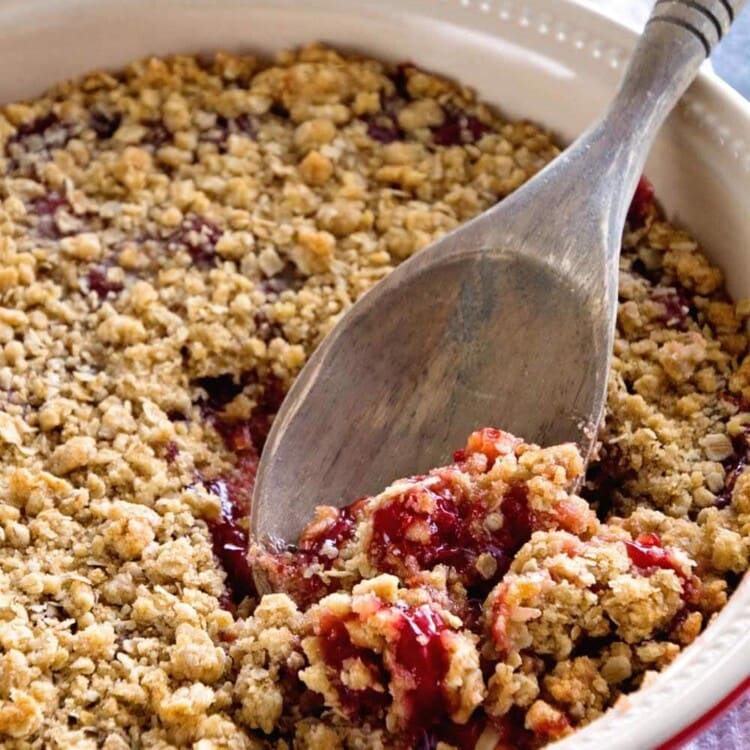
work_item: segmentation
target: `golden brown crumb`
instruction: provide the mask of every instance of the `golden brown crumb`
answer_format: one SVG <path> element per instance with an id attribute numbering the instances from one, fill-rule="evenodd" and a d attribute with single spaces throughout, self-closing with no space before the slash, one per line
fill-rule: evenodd
<path id="1" fill-rule="evenodd" d="M 650 202 L 632 216 L 624 239 L 618 331 L 600 452 L 588 474 L 585 496 L 599 511 L 601 524 L 569 487 L 583 467 L 573 446 L 519 448 L 497 463 L 475 449 L 473 488 L 500 503 L 512 486 L 526 485 L 538 525 L 509 561 L 478 555 L 470 580 L 496 583 L 483 620 L 470 611 L 465 583 L 443 564 L 427 571 L 407 566 L 412 581 L 397 581 L 353 548 L 341 570 L 336 593 L 307 610 L 283 594 L 229 604 L 228 587 L 242 601 L 242 580 L 217 562 L 210 532 L 247 479 L 279 401 L 315 347 L 351 303 L 404 259 L 512 192 L 559 152 L 549 134 L 528 122 L 509 122 L 452 82 L 410 66 L 394 67 L 312 45 L 267 64 L 247 55 L 142 59 L 118 74 L 95 73 L 0 110 L 0 489 L 0 743 L 9 750 L 43 747 L 192 747 L 197 750 L 283 748 L 370 750 L 394 747 L 407 719 L 400 701 L 383 707 L 381 726 L 349 719 L 331 685 L 332 674 L 315 658 L 321 608 L 341 605 L 348 613 L 377 597 L 392 607 L 430 608 L 445 626 L 451 657 L 444 684 L 453 721 L 521 716 L 517 730 L 535 732 L 532 748 L 589 721 L 674 658 L 725 602 L 750 555 L 750 480 L 742 470 L 750 421 L 750 365 L 744 328 L 750 304 L 727 299 L 721 277 L 689 235 L 665 221 Z M 409 690 L 393 670 L 375 680 L 367 657 L 341 669 L 350 689 Z M 644 573 L 628 559 L 627 544 L 657 534 L 673 565 Z M 366 652 L 389 660 L 396 642 L 391 621 L 374 620 L 356 634 Z M 488 533 L 499 534 L 510 515 L 496 507 L 484 517 Z M 480 657 L 496 660 L 487 681 L 479 669 Z"/>

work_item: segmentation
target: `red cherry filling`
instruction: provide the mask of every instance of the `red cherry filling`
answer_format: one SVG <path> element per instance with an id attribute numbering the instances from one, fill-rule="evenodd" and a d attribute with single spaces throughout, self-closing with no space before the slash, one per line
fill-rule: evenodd
<path id="1" fill-rule="evenodd" d="M 350 540 L 356 523 L 358 514 L 366 502 L 365 497 L 343 508 L 326 523 L 309 527 L 304 531 L 300 541 L 299 550 L 309 556 L 319 556 L 327 550 L 340 548 L 343 544 Z"/>
<path id="2" fill-rule="evenodd" d="M 55 191 L 53 191 L 29 202 L 29 215 L 36 217 L 36 224 L 34 228 L 37 234 L 41 237 L 47 239 L 58 239 L 63 236 L 58 227 L 56 220 L 56 215 L 58 210 L 64 208 L 70 208 L 70 204 L 65 196 Z"/>
<path id="3" fill-rule="evenodd" d="M 193 214 L 185 218 L 182 223 L 167 239 L 167 247 L 173 251 L 186 250 L 195 264 L 204 267 L 213 265 L 216 260 L 216 245 L 223 233 L 216 225 L 197 215 Z"/>
<path id="4" fill-rule="evenodd" d="M 274 419 L 286 395 L 287 389 L 283 382 L 274 376 L 265 378 L 263 391 L 257 399 L 257 403 L 248 422 L 248 427 L 258 453 L 262 452 Z"/>
<path id="5" fill-rule="evenodd" d="M 123 284 L 119 282 L 111 281 L 108 276 L 106 267 L 102 266 L 98 266 L 89 270 L 86 276 L 89 290 L 94 292 L 100 300 L 104 300 L 108 295 L 117 293 L 123 290 Z"/>
<path id="6" fill-rule="evenodd" d="M 405 567 L 415 572 L 419 569 L 431 568 L 442 563 L 457 567 L 466 565 L 471 554 L 465 543 L 468 537 L 452 487 L 436 477 L 425 480 L 392 498 L 374 512 L 372 522 L 373 531 L 369 549 L 371 557 L 376 560 L 380 568 L 392 571 Z"/>
<path id="7" fill-rule="evenodd" d="M 299 546 L 277 551 L 255 552 L 255 564 L 262 568 L 275 588 L 284 591 L 301 606 L 308 606 L 339 588 L 339 578 L 324 578 L 317 574 L 330 570 L 337 556 L 338 551 L 351 537 L 358 520 L 357 516 L 366 499 L 362 499 L 310 524 L 303 532 Z"/>
<path id="8" fill-rule="evenodd" d="M 454 461 L 462 464 L 470 455 L 479 453 L 485 455 L 488 461 L 487 469 L 491 468 L 498 457 L 510 454 L 522 441 L 510 434 L 498 429 L 489 427 L 474 431 L 469 437 L 465 448 L 454 453 Z"/>
<path id="9" fill-rule="evenodd" d="M 341 683 L 340 675 L 353 665 L 350 660 L 358 659 L 371 675 L 373 685 L 387 685 L 387 673 L 391 676 L 391 693 L 399 702 L 401 731 L 414 741 L 426 730 L 440 722 L 452 710 L 444 691 L 444 682 L 451 658 L 444 636 L 450 629 L 438 612 L 427 604 L 416 608 L 400 604 L 390 607 L 380 607 L 379 611 L 387 610 L 388 623 L 395 631 L 389 638 L 382 657 L 353 643 L 345 622 L 358 622 L 359 615 L 349 615 L 345 621 L 327 613 L 321 617 L 318 636 L 324 660 L 333 672 L 332 680 L 337 690 L 342 708 L 351 717 L 376 712 L 388 706 L 392 696 L 371 686 L 357 691 Z"/>
<path id="10" fill-rule="evenodd" d="M 247 556 L 249 536 L 246 524 L 249 514 L 258 462 L 273 419 L 286 392 L 282 384 L 277 378 L 269 378 L 249 419 L 236 422 L 226 421 L 221 414 L 222 409 L 238 395 L 249 381 L 249 376 L 241 376 L 237 379 L 230 374 L 201 378 L 195 382 L 207 394 L 199 402 L 229 450 L 237 455 L 236 467 L 225 474 L 207 482 L 206 486 L 221 499 L 221 517 L 207 521 L 212 538 L 213 551 L 225 571 L 229 600 L 238 603 L 245 597 L 256 593 Z M 295 574 L 299 576 L 299 570 L 295 568 Z"/>
<path id="11" fill-rule="evenodd" d="M 660 537 L 654 533 L 642 533 L 633 541 L 626 541 L 625 545 L 631 562 L 638 568 L 645 572 L 660 568 L 673 570 L 680 576 L 684 575 L 682 568 L 670 552 L 662 547 Z"/>
<path id="12" fill-rule="evenodd" d="M 654 199 L 654 188 L 651 182 L 643 175 L 639 181 L 634 194 L 628 213 L 628 220 L 635 225 L 642 225 L 648 215 L 649 209 Z"/>
<path id="13" fill-rule="evenodd" d="M 367 127 L 367 135 L 373 140 L 382 144 L 387 144 L 402 139 L 404 135 L 393 115 L 386 113 L 378 113 L 380 114 L 370 115 L 365 118 L 365 122 Z"/>
<path id="14" fill-rule="evenodd" d="M 442 635 L 449 629 L 440 615 L 426 604 L 415 609 L 399 606 L 400 616 L 398 620 L 399 634 L 389 666 L 392 673 L 400 682 L 409 686 L 399 698 L 406 702 L 409 725 L 407 733 L 414 737 L 451 710 L 443 690 L 443 682 L 449 668 L 450 658 Z"/>
<path id="15" fill-rule="evenodd" d="M 221 502 L 220 518 L 207 521 L 211 535 L 213 551 L 225 572 L 229 600 L 238 603 L 244 598 L 256 594 L 252 576 L 252 570 L 247 557 L 249 534 L 246 524 L 250 510 L 254 485 L 259 459 L 256 447 L 257 440 L 250 422 L 227 423 L 217 419 L 216 427 L 229 449 L 237 455 L 237 462 L 234 468 L 224 475 L 207 482 L 208 489 L 218 496 Z M 219 386 L 211 393 L 214 401 L 219 400 L 226 393 Z"/>
<path id="16" fill-rule="evenodd" d="M 663 549 L 660 537 L 654 532 L 638 534 L 634 541 L 626 541 L 625 544 L 631 563 L 645 575 L 648 576 L 658 569 L 665 569 L 674 571 L 683 584 L 683 597 L 690 602 L 696 601 L 700 594 L 700 583 L 698 578 L 686 572 L 684 568 L 669 549 Z"/>
<path id="17" fill-rule="evenodd" d="M 338 693 L 341 707 L 350 717 L 365 713 L 378 715 L 387 705 L 389 697 L 385 690 L 380 691 L 372 687 L 361 689 L 350 688 L 342 683 L 340 676 L 347 667 L 351 668 L 356 659 L 368 671 L 374 684 L 382 686 L 386 684 L 385 673 L 382 665 L 374 653 L 353 644 L 344 621 L 329 614 L 324 613 L 320 620 L 319 642 L 325 662 L 334 672 L 332 679 Z"/>
<path id="18" fill-rule="evenodd" d="M 262 451 L 274 418 L 286 394 L 286 389 L 282 381 L 272 375 L 265 379 L 264 388 L 257 396 L 257 402 L 248 419 L 241 421 L 229 421 L 222 416 L 221 411 L 253 381 L 253 374 L 244 373 L 236 376 L 229 372 L 218 376 L 197 378 L 195 382 L 206 394 L 197 400 L 205 416 L 212 420 L 215 428 L 223 438 L 228 448 L 238 454 L 251 444 L 259 455 Z"/>
<path id="19" fill-rule="evenodd" d="M 481 501 L 469 502 L 459 482 L 454 480 L 454 470 L 447 468 L 426 477 L 413 477 L 411 486 L 388 500 L 373 512 L 372 531 L 368 544 L 369 557 L 380 571 L 408 577 L 439 565 L 450 566 L 469 589 L 470 596 L 482 598 L 489 588 L 505 573 L 515 552 L 530 538 L 535 523 L 523 487 L 510 487 L 500 505 L 498 516 L 490 521 L 487 508 Z M 304 531 L 298 548 L 260 554 L 257 561 L 267 572 L 270 579 L 302 605 L 312 603 L 338 587 L 337 578 L 317 575 L 332 568 L 338 552 L 351 538 L 366 500 L 362 499 L 341 509 L 323 514 Z M 492 460 L 514 449 L 520 441 L 506 433 L 490 428 L 476 432 L 470 439 L 464 457 L 469 453 L 483 452 Z M 491 559 L 478 566 L 478 559 L 487 554 Z"/>
<path id="20" fill-rule="evenodd" d="M 486 507 L 461 496 L 461 489 L 436 474 L 391 498 L 373 513 L 369 553 L 379 569 L 390 572 L 411 574 L 443 564 L 453 567 L 465 584 L 470 587 L 491 580 L 496 580 L 507 570 L 512 556 L 530 537 L 533 524 L 524 489 L 520 487 L 511 489 L 501 503 L 502 523 L 498 529 L 488 529 Z M 497 565 L 487 580 L 475 566 L 481 554 L 489 554 Z"/>
<path id="21" fill-rule="evenodd" d="M 665 311 L 664 316 L 664 322 L 667 327 L 684 331 L 688 329 L 689 320 L 697 318 L 697 311 L 689 294 L 682 288 L 673 290 L 661 288 L 654 291 L 652 298 L 663 306 Z"/>
<path id="22" fill-rule="evenodd" d="M 482 122 L 478 118 L 463 111 L 448 111 L 442 124 L 431 129 L 434 144 L 441 146 L 447 146 L 469 144 L 477 142 L 485 134 L 491 131 L 490 127 Z"/>
<path id="23" fill-rule="evenodd" d="M 249 441 L 240 456 L 234 469 L 225 476 L 209 481 L 207 485 L 208 489 L 219 497 L 221 505 L 220 517 L 207 522 L 211 534 L 213 551 L 226 574 L 226 583 L 229 600 L 224 601 L 225 606 L 231 601 L 238 603 L 247 596 L 252 596 L 256 594 L 252 576 L 252 570 L 247 558 L 249 529 L 242 523 L 248 517 L 258 462 L 258 457 Z"/>
<path id="24" fill-rule="evenodd" d="M 721 509 L 730 505 L 735 486 L 739 478 L 744 472 L 750 460 L 750 443 L 747 430 L 732 439 L 734 450 L 733 454 L 723 462 L 725 473 L 724 489 L 716 499 L 716 507 Z M 738 406 L 740 410 L 747 410 L 747 405 L 743 399 L 729 399 L 739 401 Z"/>

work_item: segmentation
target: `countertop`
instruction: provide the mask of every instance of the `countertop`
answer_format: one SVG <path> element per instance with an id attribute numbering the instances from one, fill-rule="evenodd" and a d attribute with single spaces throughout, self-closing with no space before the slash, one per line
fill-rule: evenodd
<path id="1" fill-rule="evenodd" d="M 750 3 L 735 21 L 727 36 L 717 48 L 711 59 L 716 73 L 743 94 L 746 98 L 750 99 Z M 612 16 L 635 29 L 641 30 L 653 6 L 653 0 L 576 0 L 581 4 L 606 15 Z"/>
<path id="2" fill-rule="evenodd" d="M 750 99 L 750 6 L 747 6 L 737 19 L 729 34 L 716 50 L 713 57 L 713 62 L 716 73 L 730 84 L 747 98 Z"/>

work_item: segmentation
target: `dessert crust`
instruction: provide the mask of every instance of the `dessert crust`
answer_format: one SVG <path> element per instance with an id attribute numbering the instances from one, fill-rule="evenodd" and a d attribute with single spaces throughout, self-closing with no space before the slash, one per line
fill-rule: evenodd
<path id="1" fill-rule="evenodd" d="M 340 536 L 323 547 L 339 512 L 324 509 L 311 528 L 298 586 L 258 600 L 248 579 L 246 514 L 259 452 L 281 398 L 317 344 L 356 299 L 400 262 L 513 191 L 559 152 L 550 133 L 527 121 L 509 121 L 458 84 L 408 65 L 395 66 L 314 45 L 268 61 L 226 54 L 141 60 L 119 73 L 96 73 L 56 86 L 37 99 L 0 108 L 0 558 L 0 741 L 5 748 L 147 748 L 353 750 L 423 747 L 538 747 L 592 720 L 673 660 L 723 606 L 749 562 L 750 473 L 745 472 L 750 418 L 750 365 L 745 328 L 750 302 L 729 300 L 720 273 L 689 234 L 665 221 L 646 185 L 637 193 L 623 240 L 618 321 L 605 424 L 580 497 L 569 491 L 583 464 L 573 445 L 539 448 L 494 430 L 475 433 L 456 461 L 424 478 L 398 482 L 351 513 Z M 339 668 L 321 644 L 340 620 L 354 651 Z M 428 664 L 437 676 L 430 690 L 440 710 L 425 718 L 417 667 Z M 400 549 L 385 542 L 383 518 L 389 513 L 411 533 Z M 459 535 L 438 554 L 426 547 L 450 527 Z M 446 525 L 431 532 L 428 522 L 444 504 Z"/>

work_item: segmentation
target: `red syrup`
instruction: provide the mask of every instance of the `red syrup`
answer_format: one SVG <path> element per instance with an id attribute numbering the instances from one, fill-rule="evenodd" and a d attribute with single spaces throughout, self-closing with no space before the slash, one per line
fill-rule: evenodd
<path id="1" fill-rule="evenodd" d="M 384 686 L 388 685 L 388 672 L 398 688 L 398 699 L 403 703 L 401 715 L 405 724 L 400 731 L 412 740 L 410 747 L 414 747 L 420 737 L 451 711 L 443 688 L 450 661 L 450 655 L 443 635 L 450 630 L 438 612 L 428 605 L 417 607 L 396 605 L 387 608 L 396 632 L 395 638 L 387 643 L 385 654 L 381 656 L 352 642 L 346 623 L 358 621 L 358 615 L 349 615 L 344 619 L 325 613 L 320 619 L 319 642 L 324 660 L 333 672 L 332 680 L 337 690 L 342 709 L 352 718 L 377 714 L 389 705 L 392 694 L 369 687 L 356 691 L 344 685 L 338 678 L 342 671 L 346 671 L 348 660 L 358 659 L 372 676 L 374 684 Z"/>
<path id="2" fill-rule="evenodd" d="M 304 533 L 300 541 L 299 549 L 304 555 L 316 557 L 325 556 L 325 550 L 333 547 L 338 548 L 351 539 L 357 520 L 357 515 L 366 502 L 366 498 L 362 498 L 340 509 L 328 524 L 310 533 Z"/>
<path id="3" fill-rule="evenodd" d="M 409 720 L 408 735 L 416 737 L 439 717 L 450 711 L 443 690 L 443 683 L 449 667 L 450 658 L 442 635 L 448 628 L 440 615 L 426 604 L 415 609 L 404 607 L 400 609 L 399 630 L 391 671 L 396 675 L 400 675 L 411 687 L 401 698 L 407 702 Z"/>
<path id="4" fill-rule="evenodd" d="M 386 678 L 382 663 L 374 653 L 358 646 L 352 642 L 344 620 L 324 613 L 320 620 L 319 642 L 324 661 L 335 672 L 332 681 L 336 688 L 343 711 L 351 717 L 364 714 L 379 714 L 387 707 L 390 696 L 385 690 Z M 373 683 L 383 687 L 382 691 L 371 687 L 358 690 L 347 687 L 341 681 L 339 676 L 355 659 L 371 674 Z"/>
<path id="5" fill-rule="evenodd" d="M 256 562 L 265 572 L 274 587 L 283 591 L 293 598 L 300 607 L 308 607 L 339 588 L 339 579 L 334 577 L 326 578 L 319 575 L 332 567 L 339 549 L 351 539 L 357 522 L 357 516 L 366 499 L 361 499 L 341 509 L 326 522 L 304 530 L 298 547 L 291 546 L 279 551 L 268 551 L 257 556 Z"/>
<path id="6" fill-rule="evenodd" d="M 492 750 L 530 750 L 539 746 L 539 739 L 524 726 L 525 712 L 517 706 L 513 706 L 508 713 L 501 717 L 487 717 L 480 708 L 472 716 L 466 724 L 461 725 L 445 720 L 435 727 L 426 731 L 418 743 L 414 746 L 415 750 L 436 750 L 441 741 L 462 750 L 475 750 L 479 741 L 486 729 L 491 727 L 494 731 L 496 743 Z"/>
<path id="7" fill-rule="evenodd" d="M 725 470 L 725 477 L 724 489 L 718 496 L 715 504 L 717 508 L 722 509 L 730 505 L 736 484 L 739 478 L 744 472 L 750 459 L 750 444 L 747 429 L 732 439 L 734 451 L 731 456 L 722 462 Z M 743 399 L 738 399 L 728 396 L 737 403 L 739 410 L 747 411 L 750 407 Z"/>
<path id="8" fill-rule="evenodd" d="M 215 264 L 218 258 L 216 250 L 216 246 L 222 234 L 221 229 L 210 221 L 196 214 L 190 214 L 183 220 L 182 224 L 167 237 L 167 248 L 171 251 L 186 250 L 193 262 L 200 267 L 209 267 Z"/>
<path id="9" fill-rule="evenodd" d="M 100 300 L 104 300 L 111 294 L 116 294 L 123 290 L 123 283 L 112 281 L 108 278 L 106 266 L 96 266 L 87 272 L 86 277 L 89 289 L 95 293 Z"/>
<path id="10" fill-rule="evenodd" d="M 637 536 L 635 540 L 625 542 L 629 558 L 634 565 L 644 572 L 652 571 L 656 569 L 670 569 L 676 572 L 679 576 L 683 577 L 684 573 L 681 567 L 669 551 L 662 548 L 660 537 L 654 533 L 644 533 Z"/>
<path id="11" fill-rule="evenodd" d="M 255 596 L 257 593 L 254 586 L 251 567 L 247 557 L 249 536 L 247 522 L 258 463 L 258 457 L 251 445 L 238 455 L 237 464 L 232 471 L 223 476 L 207 482 L 207 488 L 220 498 L 220 514 L 218 518 L 208 520 L 207 524 L 211 535 L 213 552 L 226 574 L 227 595 L 223 601 L 223 605 L 237 604 L 248 596 Z"/>
<path id="12" fill-rule="evenodd" d="M 640 226 L 644 223 L 654 199 L 654 188 L 651 182 L 643 175 L 639 181 L 629 208 L 627 216 L 629 221 L 636 226 Z"/>
<path id="13" fill-rule="evenodd" d="M 452 146 L 477 143 L 485 133 L 491 132 L 491 128 L 482 122 L 475 116 L 469 114 L 462 110 L 446 110 L 444 122 L 440 125 L 432 128 L 432 139 L 435 144 L 441 146 Z"/>
<path id="14" fill-rule="evenodd" d="M 534 523 L 523 487 L 512 487 L 500 505 L 504 521 L 500 529 L 490 532 L 484 523 L 486 510 L 482 505 L 462 499 L 452 484 L 441 476 L 434 475 L 392 498 L 373 514 L 373 529 L 368 553 L 380 569 L 398 574 L 416 573 L 420 570 L 431 569 L 440 564 L 451 566 L 466 585 L 470 587 L 488 584 L 477 569 L 476 562 L 480 555 L 489 553 L 495 561 L 496 568 L 489 581 L 495 581 L 506 572 L 512 557 L 530 537 Z"/>
<path id="15" fill-rule="evenodd" d="M 639 534 L 634 541 L 624 541 L 631 563 L 646 576 L 651 574 L 658 569 L 665 569 L 674 571 L 683 584 L 683 598 L 691 602 L 697 600 L 700 594 L 699 588 L 700 584 L 699 579 L 685 572 L 684 568 L 669 550 L 663 548 L 660 537 L 654 532 Z"/>
<path id="16" fill-rule="evenodd" d="M 260 453 L 263 448 L 273 417 L 283 398 L 283 391 L 278 381 L 272 381 L 248 420 L 237 422 L 225 422 L 218 412 L 241 391 L 243 386 L 227 375 L 202 379 L 199 383 L 208 395 L 204 405 L 206 413 L 213 421 L 227 448 L 236 455 L 236 464 L 229 472 L 206 482 L 206 487 L 220 498 L 221 510 L 218 518 L 207 521 L 212 540 L 213 552 L 226 574 L 227 591 L 222 603 L 228 607 L 240 603 L 245 597 L 257 595 L 248 558 L 249 535 L 248 522 Z"/>

